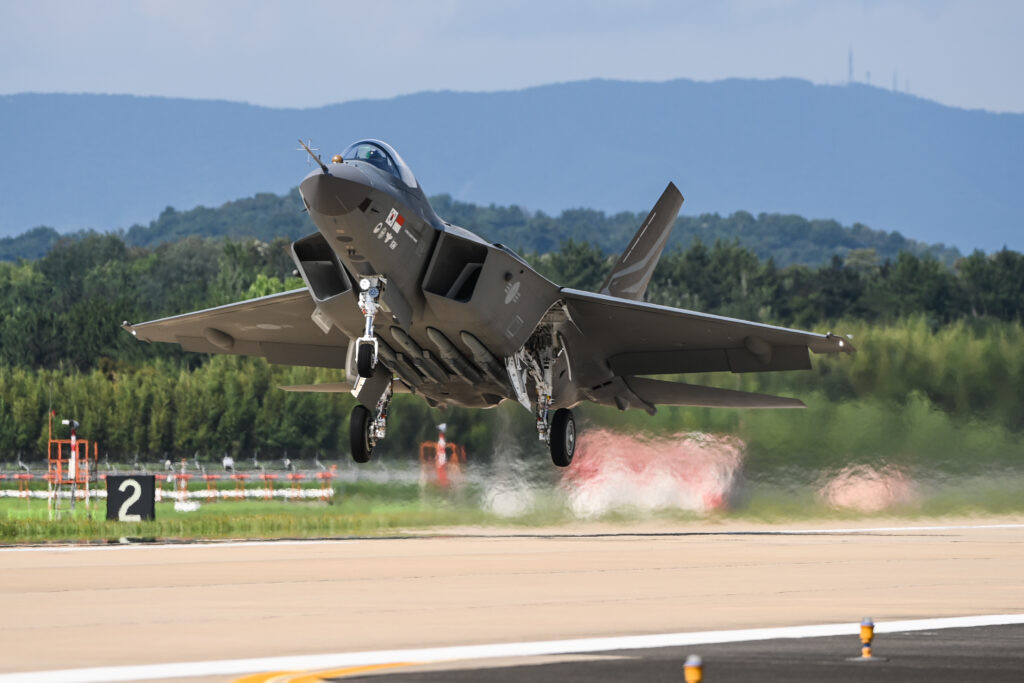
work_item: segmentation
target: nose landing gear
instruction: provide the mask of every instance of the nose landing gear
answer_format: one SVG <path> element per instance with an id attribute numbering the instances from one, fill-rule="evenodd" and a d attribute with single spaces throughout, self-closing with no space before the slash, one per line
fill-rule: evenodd
<path id="1" fill-rule="evenodd" d="M 386 282 L 385 278 L 379 276 L 363 277 L 359 282 L 360 292 L 358 299 L 360 308 L 365 318 L 364 335 L 356 340 L 357 346 L 357 370 L 360 377 L 367 378 L 372 377 L 378 360 L 378 342 L 375 336 L 373 327 L 374 319 L 380 309 L 380 297 Z"/>
<path id="2" fill-rule="evenodd" d="M 392 386 L 390 381 L 377 401 L 375 410 L 371 413 L 363 404 L 358 404 L 354 407 L 350 417 L 349 433 L 351 454 L 355 462 L 360 463 L 368 462 L 375 446 L 386 437 L 388 412 L 393 394 Z"/>

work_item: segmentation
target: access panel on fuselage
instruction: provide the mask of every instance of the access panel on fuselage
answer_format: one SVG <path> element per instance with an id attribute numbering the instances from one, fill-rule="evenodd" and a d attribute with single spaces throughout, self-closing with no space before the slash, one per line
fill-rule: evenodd
<path id="1" fill-rule="evenodd" d="M 423 292 L 429 311 L 427 317 L 433 318 L 451 339 L 459 339 L 459 332 L 466 331 L 476 337 L 494 354 L 500 358 L 518 350 L 529 337 L 544 314 L 557 297 L 558 287 L 500 248 L 448 232 L 440 235 L 423 280 Z"/>

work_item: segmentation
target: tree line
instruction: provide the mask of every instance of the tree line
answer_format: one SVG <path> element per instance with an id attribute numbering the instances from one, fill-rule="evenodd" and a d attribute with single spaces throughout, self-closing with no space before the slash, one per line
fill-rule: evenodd
<path id="1" fill-rule="evenodd" d="M 283 238 L 270 243 L 248 240 L 190 238 L 149 248 L 129 246 L 120 235 L 90 233 L 60 240 L 41 260 L 0 263 L 0 364 L 35 368 L 90 369 L 157 358 L 178 358 L 194 367 L 204 359 L 163 345 L 139 344 L 119 328 L 123 320 L 136 322 L 236 301 L 299 286 Z M 885 322 L 922 314 L 934 327 L 961 320 L 1021 321 L 1024 310 L 1024 255 L 1006 249 L 989 256 L 979 251 L 958 260 L 951 269 L 931 257 L 902 252 L 895 260 L 881 261 L 871 250 L 855 250 L 820 267 L 797 265 L 781 267 L 734 241 L 718 241 L 711 245 L 698 241 L 687 248 L 673 247 L 664 254 L 651 281 L 647 299 L 656 303 L 779 324 L 815 327 L 843 317 L 873 322 Z M 561 285 L 597 291 L 615 260 L 594 244 L 569 240 L 550 253 L 524 255 L 545 275 Z"/>
<path id="2" fill-rule="evenodd" d="M 729 433 L 742 437 L 749 446 L 749 472 L 797 465 L 841 467 L 856 462 L 876 462 L 963 471 L 989 470 L 1019 462 L 1024 455 L 1024 414 L 1019 410 L 1024 401 L 1024 327 L 1019 323 L 960 321 L 935 330 L 922 315 L 884 325 L 852 320 L 837 321 L 835 330 L 852 336 L 858 352 L 850 357 L 815 357 L 811 372 L 688 375 L 679 379 L 696 384 L 798 397 L 809 405 L 806 411 L 759 411 L 661 407 L 656 416 L 583 404 L 578 411 L 581 425 L 602 424 L 633 434 L 695 432 Z M 119 462 L 190 458 L 216 463 L 227 452 L 241 463 L 255 455 L 268 464 L 282 458 L 348 460 L 348 417 L 355 400 L 348 394 L 291 393 L 279 386 L 337 381 L 336 370 L 269 365 L 261 359 L 215 355 L 193 367 L 184 359 L 159 358 L 84 371 L 0 366 L 0 469 L 10 468 L 19 453 L 26 462 L 44 457 L 48 410 L 81 422 L 79 434 L 100 444 L 100 457 Z M 548 456 L 536 440 L 531 414 L 512 400 L 493 410 L 433 409 L 416 396 L 398 395 L 391 409 L 388 436 L 375 453 L 389 461 L 416 460 L 420 442 L 434 440 L 438 423 L 447 422 L 449 439 L 465 446 L 474 462 L 489 461 L 500 447 L 516 450 L 543 466 Z"/>
<path id="3" fill-rule="evenodd" d="M 261 360 L 185 353 L 173 345 L 140 343 L 119 328 L 122 320 L 140 321 L 299 287 L 284 241 L 189 238 L 152 247 L 130 246 L 121 235 L 88 233 L 60 240 L 39 260 L 0 264 L 0 458 L 43 453 L 46 412 L 52 407 L 83 422 L 82 431 L 116 456 L 174 454 L 218 458 L 225 452 L 244 457 L 257 449 L 267 455 L 344 453 L 351 396 L 283 393 L 277 386 L 338 380 L 335 371 L 271 366 Z M 686 377 L 686 381 L 754 391 L 816 397 L 826 406 L 874 406 L 871 419 L 851 407 L 815 414 L 820 426 L 838 420 L 835 432 L 849 442 L 883 416 L 910 420 L 924 434 L 943 434 L 945 444 L 984 443 L 994 452 L 1016 453 L 1012 436 L 1024 429 L 1024 363 L 1019 350 L 1024 344 L 1024 256 L 1008 249 L 989 256 L 978 251 L 948 266 L 933 258 L 905 252 L 885 261 L 869 250 L 855 250 L 822 266 L 778 265 L 734 241 L 696 242 L 686 248 L 673 247 L 664 254 L 649 288 L 650 301 L 767 322 L 852 334 L 859 352 L 850 359 L 816 359 L 814 372 Z M 433 437 L 436 422 L 447 421 L 458 440 L 477 453 L 490 452 L 498 434 L 530 436 L 530 415 L 512 405 L 493 411 L 433 410 L 414 397 L 399 396 L 383 451 L 413 454 L 419 442 Z M 773 454 L 816 445 L 771 440 L 791 416 L 669 408 L 644 425 L 748 432 L 754 448 L 775 442 Z M 596 244 L 569 240 L 551 252 L 524 254 L 541 272 L 558 284 L 592 290 L 599 288 L 615 259 Z M 623 419 L 588 407 L 589 414 L 603 421 Z M 883 446 L 868 441 L 867 452 Z"/>
<path id="4" fill-rule="evenodd" d="M 717 240 L 737 241 L 762 260 L 771 259 L 780 267 L 796 264 L 815 266 L 827 263 L 834 254 L 844 258 L 852 251 L 873 249 L 880 261 L 893 260 L 904 250 L 918 256 L 928 255 L 949 266 L 961 255 L 955 248 L 908 239 L 896 232 L 877 231 L 859 223 L 846 227 L 834 220 L 810 219 L 795 215 L 761 213 L 755 216 L 744 210 L 725 216 L 717 214 L 681 215 L 674 226 L 668 246 L 686 248 L 698 240 L 711 245 Z M 591 243 L 606 253 L 621 252 L 646 215 L 629 211 L 612 214 L 590 209 L 569 209 L 556 216 L 518 206 L 482 206 L 453 199 L 450 195 L 438 195 L 430 199 L 441 218 L 469 229 L 491 241 L 505 244 L 521 252 L 549 253 L 568 240 Z M 186 211 L 168 207 L 146 225 L 133 225 L 120 235 L 128 246 L 153 248 L 190 237 L 251 238 L 270 243 L 277 239 L 293 240 L 313 231 L 296 188 L 285 194 L 262 193 L 213 208 L 200 206 Z M 0 238 L 0 261 L 41 258 L 62 236 L 53 228 L 39 227 L 14 237 Z"/>

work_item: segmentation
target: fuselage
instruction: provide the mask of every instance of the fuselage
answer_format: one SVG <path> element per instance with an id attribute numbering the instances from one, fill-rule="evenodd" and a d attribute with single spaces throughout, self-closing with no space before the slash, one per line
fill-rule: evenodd
<path id="1" fill-rule="evenodd" d="M 505 359 L 524 346 L 542 323 L 561 327 L 566 322 L 551 310 L 558 300 L 559 288 L 528 266 L 521 258 L 503 246 L 489 243 L 465 229 L 446 223 L 435 213 L 418 182 L 392 147 L 378 141 L 366 141 L 352 145 L 341 158 L 309 174 L 299 186 L 300 194 L 318 232 L 293 244 L 293 256 L 318 307 L 315 316 L 336 326 L 352 340 L 362 335 L 363 319 L 358 303 L 358 280 L 379 275 L 387 280 L 381 296 L 385 314 L 379 317 L 374 330 L 381 343 L 381 359 L 394 374 L 432 403 L 487 407 L 516 396 L 505 369 Z M 578 402 L 564 355 L 554 361 L 556 405 L 572 405 Z"/>

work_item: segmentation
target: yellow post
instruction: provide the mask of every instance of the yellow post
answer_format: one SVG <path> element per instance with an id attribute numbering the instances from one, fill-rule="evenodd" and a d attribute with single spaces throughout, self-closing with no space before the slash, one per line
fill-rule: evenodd
<path id="1" fill-rule="evenodd" d="M 873 620 L 869 617 L 865 617 L 862 621 L 860 627 L 860 637 L 862 645 L 861 652 L 861 657 L 865 659 L 872 657 L 872 646 L 874 627 Z"/>
<path id="2" fill-rule="evenodd" d="M 684 665 L 685 683 L 699 683 L 703 680 L 702 665 L 702 661 L 700 656 L 692 653 L 687 659 Z"/>

